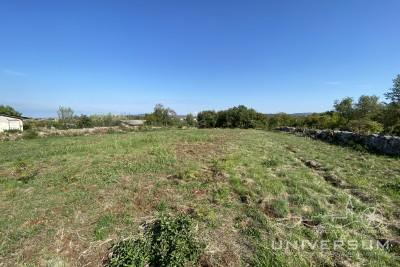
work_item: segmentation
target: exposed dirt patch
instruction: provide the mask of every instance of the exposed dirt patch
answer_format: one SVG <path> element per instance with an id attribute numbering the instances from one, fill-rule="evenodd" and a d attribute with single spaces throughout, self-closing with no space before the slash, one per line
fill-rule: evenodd
<path id="1" fill-rule="evenodd" d="M 201 142 L 197 143 L 187 143 L 177 144 L 174 148 L 175 153 L 177 158 L 181 160 L 206 158 L 204 157 L 212 155 L 218 152 L 216 151 L 220 148 L 220 144 L 207 142 Z"/>
<path id="2" fill-rule="evenodd" d="M 346 183 L 335 175 L 330 173 L 326 173 L 322 175 L 325 180 L 326 181 L 335 187 L 344 188 L 346 187 Z"/>
<path id="3" fill-rule="evenodd" d="M 367 194 L 363 191 L 359 189 L 355 188 L 351 188 L 353 189 L 350 189 L 350 193 L 354 196 L 355 196 L 361 200 L 361 201 L 365 202 L 370 203 L 374 202 L 374 198 L 371 196 Z"/>

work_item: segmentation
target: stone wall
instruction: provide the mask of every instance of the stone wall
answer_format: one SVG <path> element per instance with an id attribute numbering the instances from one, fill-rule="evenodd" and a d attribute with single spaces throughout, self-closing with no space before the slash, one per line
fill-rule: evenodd
<path id="1" fill-rule="evenodd" d="M 344 131 L 324 130 L 312 129 L 289 127 L 280 127 L 276 130 L 278 130 L 304 136 L 310 137 L 315 139 L 319 139 L 327 142 L 332 143 L 343 145 L 355 145 L 357 144 L 362 146 L 368 150 L 376 153 L 389 155 L 400 156 L 400 137 L 393 136 L 377 135 L 378 134 L 367 135 Z"/>

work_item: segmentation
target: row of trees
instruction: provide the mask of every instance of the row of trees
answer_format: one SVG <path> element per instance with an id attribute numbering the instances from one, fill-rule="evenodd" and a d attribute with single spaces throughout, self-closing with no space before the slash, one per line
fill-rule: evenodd
<path id="1" fill-rule="evenodd" d="M 335 129 L 346 130 L 364 133 L 383 133 L 387 134 L 400 135 L 400 74 L 393 81 L 393 87 L 384 95 L 388 103 L 380 102 L 379 97 L 375 96 L 362 95 L 356 102 L 353 98 L 347 97 L 334 103 L 334 110 L 322 113 L 313 114 L 303 117 L 296 117 L 285 114 L 277 114 L 269 119 L 269 124 L 270 128 L 280 126 L 289 126 L 313 128 L 328 129 Z"/>
<path id="2" fill-rule="evenodd" d="M 377 96 L 362 95 L 356 102 L 353 98 L 347 97 L 339 101 L 334 101 L 334 110 L 321 113 L 315 113 L 305 116 L 297 116 L 281 113 L 268 116 L 257 112 L 253 109 L 249 109 L 244 106 L 240 106 L 217 112 L 213 111 L 203 111 L 198 114 L 197 119 L 199 128 L 223 127 L 236 128 L 265 128 L 272 129 L 282 126 L 288 126 L 312 128 L 327 129 L 335 129 L 353 131 L 363 133 L 382 133 L 396 135 L 400 135 L 400 74 L 393 81 L 393 86 L 385 95 L 387 103 L 381 102 Z"/>
<path id="3" fill-rule="evenodd" d="M 396 135 L 400 135 L 400 74 L 393 81 L 393 87 L 384 95 L 388 103 L 380 102 L 378 96 L 374 96 L 363 95 L 356 101 L 349 97 L 334 102 L 334 110 L 321 113 L 316 113 L 305 116 L 295 116 L 282 113 L 268 116 L 246 107 L 242 105 L 225 110 L 219 111 L 208 110 L 198 113 L 196 119 L 192 114 L 188 114 L 185 118 L 179 117 L 174 110 L 159 104 L 155 106 L 153 112 L 142 117 L 130 115 L 122 116 L 109 114 L 105 115 L 93 115 L 89 116 L 85 115 L 75 116 L 73 110 L 68 107 L 60 107 L 57 112 L 58 116 L 58 120 L 46 120 L 31 122 L 36 127 L 75 128 L 84 128 L 100 126 L 117 126 L 125 119 L 144 119 L 147 125 L 158 126 L 187 126 L 191 127 L 196 126 L 200 128 L 264 128 L 273 129 L 280 126 L 288 126 L 327 129 L 334 129 L 347 130 L 365 133 L 383 133 Z M 5 114 L 13 116 L 19 116 L 22 114 L 9 106 L 0 106 L 0 114 Z"/>
<path id="4" fill-rule="evenodd" d="M 253 109 L 240 105 L 241 106 L 231 108 L 224 110 L 216 112 L 211 110 L 198 113 L 197 118 L 197 123 L 199 128 L 211 128 L 215 127 L 224 128 L 265 128 L 267 125 L 267 117 L 263 114 L 257 112 Z"/>
<path id="5" fill-rule="evenodd" d="M 204 111 L 198 113 L 196 118 L 191 114 L 189 114 L 184 118 L 177 116 L 175 111 L 158 103 L 155 107 L 153 112 L 145 115 L 146 124 L 154 126 L 187 126 L 191 127 L 196 126 L 200 128 L 216 128 L 214 127 L 223 128 L 266 128 L 268 119 L 266 115 L 257 112 L 253 109 L 250 109 L 242 105 L 217 112 L 212 110 Z"/>

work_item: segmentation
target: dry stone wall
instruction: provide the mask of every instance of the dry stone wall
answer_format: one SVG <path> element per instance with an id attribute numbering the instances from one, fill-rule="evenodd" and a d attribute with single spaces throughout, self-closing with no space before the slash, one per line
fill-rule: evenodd
<path id="1" fill-rule="evenodd" d="M 330 143 L 334 143 L 342 145 L 353 145 L 357 144 L 362 146 L 368 150 L 376 153 L 396 156 L 400 156 L 400 137 L 373 134 L 369 135 L 360 134 L 352 132 L 345 131 L 323 130 L 302 128 L 288 127 L 280 127 L 276 129 L 278 130 L 304 136 L 310 137 L 315 139 L 319 139 Z"/>

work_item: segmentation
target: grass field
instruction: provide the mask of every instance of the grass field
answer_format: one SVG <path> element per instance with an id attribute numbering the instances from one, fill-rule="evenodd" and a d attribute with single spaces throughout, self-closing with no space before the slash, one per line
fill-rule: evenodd
<path id="1" fill-rule="evenodd" d="M 141 224 L 163 214 L 187 214 L 195 222 L 195 236 L 203 246 L 198 265 L 206 266 L 399 266 L 400 210 L 400 159 L 374 155 L 287 134 L 254 130 L 202 130 L 185 130 L 166 130 L 71 137 L 56 137 L 0 143 L 0 266 L 24 265 L 29 266 L 101 266 L 107 257 L 110 246 L 118 240 L 139 235 Z M 377 242 L 391 246 L 383 248 L 369 248 Z M 318 246 L 295 247 L 305 241 Z"/>

